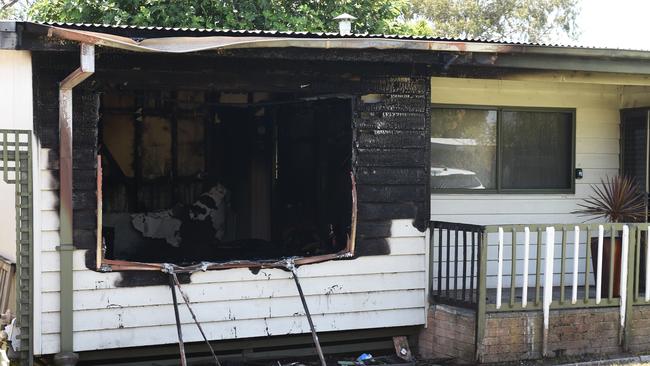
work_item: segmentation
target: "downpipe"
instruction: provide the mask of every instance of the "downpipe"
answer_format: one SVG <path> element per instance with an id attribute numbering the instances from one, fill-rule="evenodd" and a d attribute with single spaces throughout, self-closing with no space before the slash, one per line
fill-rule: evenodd
<path id="1" fill-rule="evenodd" d="M 60 189 L 59 193 L 60 243 L 58 248 L 60 257 L 60 351 L 54 358 L 57 365 L 75 365 L 78 360 L 78 355 L 74 354 L 73 339 L 73 254 L 74 250 L 73 237 L 73 89 L 95 72 L 95 58 L 94 45 L 82 43 L 80 53 L 80 66 L 59 83 L 59 175 Z"/>

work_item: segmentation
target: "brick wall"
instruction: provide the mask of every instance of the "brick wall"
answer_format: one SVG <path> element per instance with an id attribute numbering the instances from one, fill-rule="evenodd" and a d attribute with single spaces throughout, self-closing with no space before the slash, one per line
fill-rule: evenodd
<path id="1" fill-rule="evenodd" d="M 629 350 L 633 352 L 650 352 L 650 306 L 635 306 L 633 309 L 632 320 L 629 324 L 630 329 Z"/>
<path id="2" fill-rule="evenodd" d="M 427 323 L 428 327 L 422 330 L 419 336 L 418 343 L 420 356 L 423 358 L 433 359 L 444 358 L 453 358 L 459 363 L 473 363 L 475 356 L 475 339 L 476 315 L 474 311 L 460 308 L 443 305 L 433 305 L 429 308 Z"/>
<path id="3" fill-rule="evenodd" d="M 550 356 L 558 357 L 591 354 L 612 354 L 624 352 L 619 343 L 619 307 L 603 308 L 553 310 L 550 314 L 548 349 Z M 543 336 L 543 316 L 541 310 L 527 312 L 512 312 L 490 313 L 486 315 L 484 337 L 480 345 L 479 357 L 481 363 L 493 363 L 542 358 Z M 475 327 L 476 315 L 474 311 L 445 305 L 432 305 L 429 310 L 427 323 L 428 327 L 421 331 L 418 341 L 420 357 L 433 359 L 452 358 L 461 363 L 473 363 L 475 355 Z M 630 321 L 630 352 L 650 352 L 650 306 L 636 306 Z"/>
<path id="4" fill-rule="evenodd" d="M 539 358 L 541 355 L 541 349 L 543 322 L 542 314 L 538 312 L 505 312 L 499 313 L 486 314 L 486 325 L 484 337 L 480 347 L 480 360 L 487 363 Z"/>
<path id="5" fill-rule="evenodd" d="M 619 336 L 619 308 L 595 308 L 587 309 L 554 310 L 550 312 L 548 350 L 551 355 L 558 357 L 568 355 L 597 354 L 609 354 L 623 352 L 618 342 Z M 505 312 L 487 314 L 485 336 L 481 344 L 480 361 L 487 363 L 522 360 L 527 359 L 537 359 L 542 357 L 543 327 L 543 316 L 541 312 Z"/>
<path id="6" fill-rule="evenodd" d="M 619 345 L 620 315 L 620 308 L 597 308 L 593 309 L 581 309 L 557 311 L 552 311 L 550 317 L 548 350 L 557 356 L 589 354 L 609 354 L 623 352 Z"/>

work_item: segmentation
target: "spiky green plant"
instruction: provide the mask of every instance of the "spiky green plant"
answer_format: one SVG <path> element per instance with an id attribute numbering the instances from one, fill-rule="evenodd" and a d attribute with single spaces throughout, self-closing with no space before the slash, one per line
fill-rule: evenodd
<path id="1" fill-rule="evenodd" d="M 595 193 L 584 200 L 584 202 L 578 205 L 582 209 L 572 212 L 584 216 L 590 216 L 594 219 L 603 218 L 612 223 L 629 222 L 641 222 L 646 221 L 646 207 L 647 201 L 636 180 L 630 177 L 624 176 L 615 176 L 601 179 L 601 183 L 597 185 L 591 185 Z"/>

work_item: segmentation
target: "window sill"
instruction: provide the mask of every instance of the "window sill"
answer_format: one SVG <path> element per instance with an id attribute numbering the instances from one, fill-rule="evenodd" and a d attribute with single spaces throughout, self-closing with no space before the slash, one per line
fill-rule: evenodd
<path id="1" fill-rule="evenodd" d="M 289 260 L 293 259 L 293 264 L 298 266 L 323 262 L 333 260 L 350 258 L 354 256 L 353 251 L 346 250 L 336 253 L 309 257 L 289 258 L 273 260 L 255 261 L 241 260 L 217 263 L 218 262 L 203 262 L 187 266 L 181 266 L 173 264 L 161 263 L 151 263 L 104 259 L 98 269 L 101 272 L 126 271 L 164 271 L 166 267 L 172 268 L 174 273 L 191 273 L 201 271 L 230 269 L 237 268 L 260 269 L 276 268 L 285 269 L 288 267 Z"/>

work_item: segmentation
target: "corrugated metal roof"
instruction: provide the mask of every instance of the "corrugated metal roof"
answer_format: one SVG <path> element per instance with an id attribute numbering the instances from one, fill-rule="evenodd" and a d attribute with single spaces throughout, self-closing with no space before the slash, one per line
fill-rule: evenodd
<path id="1" fill-rule="evenodd" d="M 447 37 L 440 37 L 384 34 L 354 33 L 345 36 L 335 32 L 282 31 L 276 30 L 245 30 L 198 28 L 172 27 L 148 26 L 122 25 L 80 23 L 46 22 L 35 22 L 42 25 L 101 32 L 119 32 L 130 31 L 134 32 L 143 31 L 158 33 L 157 38 L 164 35 L 159 33 L 167 33 L 171 36 L 179 36 L 179 34 L 198 36 L 241 36 L 303 38 L 328 38 L 377 39 L 411 40 L 453 42 L 489 43 L 498 44 L 566 48 L 596 48 L 574 45 L 551 43 L 521 42 L 479 38 Z M 134 33 L 132 38 L 141 38 Z"/>
<path id="2" fill-rule="evenodd" d="M 154 52 L 181 53 L 207 51 L 220 49 L 291 48 L 317 49 L 382 50 L 428 52 L 448 52 L 481 53 L 492 55 L 501 54 L 513 54 L 526 55 L 527 59 L 484 59 L 483 63 L 495 66 L 551 69 L 549 58 L 558 57 L 564 60 L 562 66 L 555 65 L 555 68 L 591 71 L 603 71 L 605 66 L 595 66 L 585 65 L 579 58 L 595 58 L 609 63 L 609 67 L 617 72 L 638 73 L 650 68 L 646 63 L 650 58 L 650 51 L 617 49 L 554 44 L 514 42 L 505 42 L 493 40 L 434 37 L 407 36 L 383 34 L 360 34 L 342 35 L 330 32 L 304 32 L 257 30 L 240 30 L 135 26 L 125 25 L 63 23 L 27 23 L 33 25 L 32 31 L 62 39 L 139 52 Z M 625 59 L 626 65 L 615 63 Z M 538 56 L 545 57 L 542 61 Z"/>

